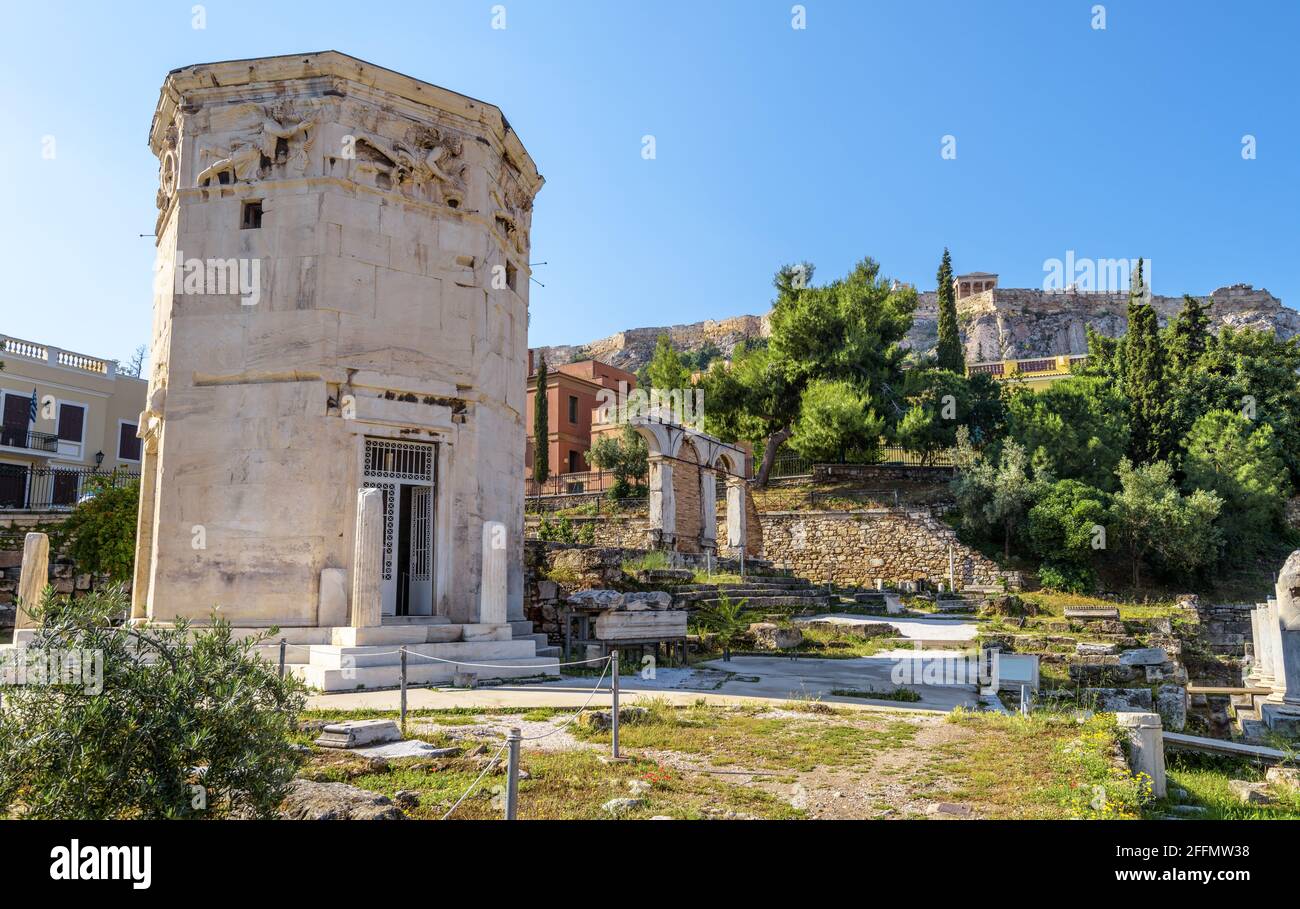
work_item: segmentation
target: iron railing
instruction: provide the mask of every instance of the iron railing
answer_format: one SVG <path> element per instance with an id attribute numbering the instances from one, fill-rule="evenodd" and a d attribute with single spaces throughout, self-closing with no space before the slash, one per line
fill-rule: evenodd
<path id="1" fill-rule="evenodd" d="M 29 431 L 25 426 L 7 425 L 0 428 L 0 446 L 4 446 L 42 452 L 57 453 L 58 449 L 58 437 L 52 434 Z"/>
<path id="2" fill-rule="evenodd" d="M 91 491 L 93 478 L 115 487 L 122 486 L 138 479 L 138 474 L 123 470 L 106 472 L 89 469 L 0 464 L 0 511 L 28 511 L 69 510 Z"/>

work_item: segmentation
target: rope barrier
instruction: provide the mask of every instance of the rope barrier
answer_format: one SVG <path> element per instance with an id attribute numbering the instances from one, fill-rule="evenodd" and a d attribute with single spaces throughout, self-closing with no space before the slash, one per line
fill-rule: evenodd
<path id="1" fill-rule="evenodd" d="M 556 727 L 552 731 L 536 736 L 521 737 L 523 741 L 533 741 L 543 739 L 562 731 L 577 720 L 580 715 L 587 709 L 595 695 L 599 691 L 612 663 L 612 657 L 606 657 L 607 663 L 595 688 L 593 688 L 586 701 L 566 722 Z"/>
<path id="2" fill-rule="evenodd" d="M 500 758 L 502 754 L 508 746 L 508 742 L 503 744 L 496 754 L 488 763 L 483 770 L 466 791 L 457 800 L 448 811 L 440 820 L 446 820 L 475 789 Z"/>

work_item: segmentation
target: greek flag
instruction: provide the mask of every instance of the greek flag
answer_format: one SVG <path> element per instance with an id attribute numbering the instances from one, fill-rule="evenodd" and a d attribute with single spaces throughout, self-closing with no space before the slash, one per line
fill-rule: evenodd
<path id="1" fill-rule="evenodd" d="M 38 401 L 36 388 L 34 387 L 32 395 L 29 402 L 29 421 L 34 423 L 36 421 L 38 413 Z"/>

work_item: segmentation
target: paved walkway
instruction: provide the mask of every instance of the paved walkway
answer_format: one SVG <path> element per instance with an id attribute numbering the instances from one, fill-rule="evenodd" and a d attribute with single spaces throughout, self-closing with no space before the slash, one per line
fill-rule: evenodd
<path id="1" fill-rule="evenodd" d="M 676 704 L 689 704 L 701 700 L 718 704 L 773 703 L 813 699 L 864 709 L 948 711 L 958 706 L 976 707 L 979 700 L 973 685 L 906 685 L 921 695 L 920 702 L 902 702 L 833 695 L 834 690 L 883 691 L 896 689 L 893 673 L 900 660 L 911 663 L 904 678 L 921 678 L 925 666 L 936 660 L 958 657 L 958 651 L 929 650 L 922 652 L 903 650 L 868 657 L 842 660 L 738 656 L 727 662 L 716 660 L 681 669 L 659 669 L 653 679 L 624 675 L 620 681 L 621 702 L 630 703 L 649 698 L 662 698 Z M 408 689 L 409 709 L 465 707 L 580 707 L 590 699 L 592 706 L 609 707 L 611 700 L 608 677 L 594 695 L 596 676 L 567 678 L 529 685 L 512 684 L 471 690 L 449 689 Z M 308 699 L 311 709 L 364 710 L 397 709 L 400 694 L 394 690 L 321 694 Z"/>
<path id="2" fill-rule="evenodd" d="M 965 619 L 952 619 L 923 617 L 867 616 L 842 613 L 828 613 L 806 618 L 796 618 L 794 622 L 827 621 L 849 625 L 868 624 L 888 624 L 898 628 L 901 636 L 910 640 L 933 641 L 974 641 L 978 631 L 978 623 Z"/>

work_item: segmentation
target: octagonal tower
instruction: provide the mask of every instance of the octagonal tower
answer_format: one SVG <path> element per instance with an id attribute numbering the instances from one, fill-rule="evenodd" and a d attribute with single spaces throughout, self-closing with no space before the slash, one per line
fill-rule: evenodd
<path id="1" fill-rule="evenodd" d="M 153 120 L 149 145 L 159 160 L 157 259 L 149 400 L 140 424 L 144 455 L 133 612 L 137 618 L 207 620 L 215 606 L 238 627 L 348 625 L 347 576 L 352 569 L 358 489 L 383 490 L 382 614 L 466 623 L 478 621 L 482 522 L 502 521 L 508 530 L 508 618 L 522 619 L 522 533 L 529 235 L 533 198 L 544 181 L 498 108 L 339 53 L 328 52 L 188 66 L 166 76 Z"/>

